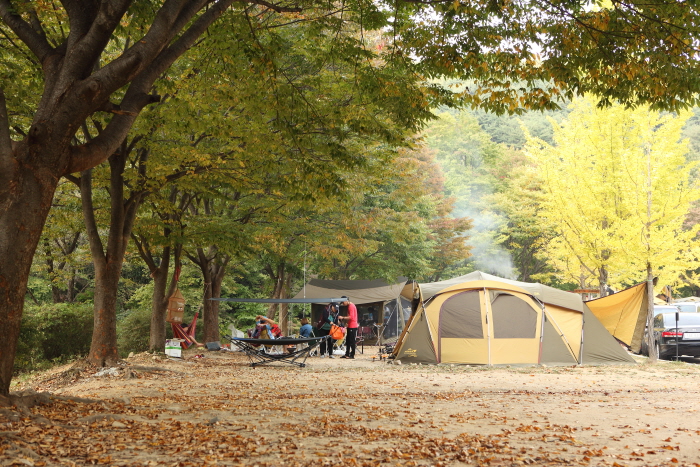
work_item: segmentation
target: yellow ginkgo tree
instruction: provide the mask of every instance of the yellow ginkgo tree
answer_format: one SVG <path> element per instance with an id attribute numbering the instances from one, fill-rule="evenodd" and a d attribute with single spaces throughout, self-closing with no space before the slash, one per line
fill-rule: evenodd
<path id="1" fill-rule="evenodd" d="M 698 256 L 697 225 L 689 228 L 685 222 L 692 203 L 700 198 L 700 189 L 691 176 L 696 164 L 686 163 L 687 142 L 681 140 L 681 130 L 689 114 L 660 114 L 645 107 L 629 109 L 617 104 L 605 109 L 597 108 L 593 99 L 584 98 L 573 102 L 570 116 L 560 125 L 554 125 L 554 146 L 528 136 L 526 150 L 535 163 L 533 167 L 541 177 L 544 196 L 542 215 L 556 225 L 557 234 L 549 246 L 549 254 L 556 268 L 564 277 L 577 278 L 583 287 L 595 276 L 602 295 L 606 294 L 609 283 L 620 285 L 645 278 L 649 283 L 647 326 L 651 328 L 653 321 L 653 277 L 658 276 L 664 284 L 676 284 L 687 270 L 694 269 Z M 657 354 L 652 335 L 646 335 L 650 359 L 655 362 Z"/>
<path id="2" fill-rule="evenodd" d="M 696 165 L 685 162 L 686 143 L 681 140 L 681 130 L 689 114 L 660 114 L 642 106 L 632 110 L 618 104 L 606 109 L 597 108 L 592 98 L 581 98 L 572 103 L 572 111 L 564 122 L 554 125 L 554 146 L 529 136 L 526 151 L 534 162 L 533 167 L 541 178 L 544 197 L 542 215 L 555 224 L 558 234 L 549 246 L 548 253 L 562 279 L 573 280 L 586 288 L 596 283 L 604 295 L 609 285 L 618 286 L 641 280 L 650 275 L 659 276 L 664 284 L 676 284 L 687 270 L 693 269 L 698 247 L 696 236 L 698 228 L 683 226 L 691 204 L 700 197 L 700 190 L 690 175 Z"/>

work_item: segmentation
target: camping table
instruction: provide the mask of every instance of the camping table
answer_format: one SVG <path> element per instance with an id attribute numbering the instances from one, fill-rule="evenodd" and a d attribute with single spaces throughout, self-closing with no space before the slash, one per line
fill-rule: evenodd
<path id="1" fill-rule="evenodd" d="M 257 339 L 249 338 L 237 338 L 229 336 L 224 336 L 246 354 L 250 361 L 250 366 L 253 367 L 272 362 L 279 362 L 302 367 L 306 366 L 305 361 L 308 357 L 310 352 L 318 346 L 326 337 L 302 338 Z M 293 352 L 287 352 L 284 348 L 282 353 L 273 353 L 267 352 L 266 346 L 295 346 Z M 309 344 L 301 349 L 300 344 Z"/>

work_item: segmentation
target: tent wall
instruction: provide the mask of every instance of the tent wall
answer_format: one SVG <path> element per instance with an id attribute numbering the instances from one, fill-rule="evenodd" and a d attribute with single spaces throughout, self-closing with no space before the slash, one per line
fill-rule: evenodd
<path id="1" fill-rule="evenodd" d="M 571 350 L 562 337 L 559 331 L 556 330 L 550 318 L 545 313 L 545 320 L 543 328 L 543 334 L 542 351 L 540 359 L 540 363 L 553 366 L 570 365 L 574 365 L 578 364 L 576 356 Z"/>
<path id="2" fill-rule="evenodd" d="M 584 310 L 584 341 L 583 348 L 582 363 L 594 365 L 601 364 L 628 363 L 635 363 L 634 359 L 629 355 L 606 329 L 590 310 L 586 307 Z"/>
<path id="3" fill-rule="evenodd" d="M 567 345 L 571 347 L 571 352 L 577 359 L 580 354 L 583 325 L 583 314 L 569 310 L 564 308 L 551 305 L 546 305 L 546 312 L 552 321 L 554 326 L 562 335 Z"/>
<path id="4" fill-rule="evenodd" d="M 633 352 L 639 353 L 644 333 L 648 309 L 647 288 L 647 283 L 645 282 L 608 296 L 586 302 L 586 305 L 608 331 L 613 336 L 630 347 Z"/>
<path id="5" fill-rule="evenodd" d="M 421 308 L 414 316 L 405 332 L 396 347 L 394 353 L 397 358 L 407 363 L 419 363 L 434 364 L 438 363 L 433 339 L 426 314 Z"/>

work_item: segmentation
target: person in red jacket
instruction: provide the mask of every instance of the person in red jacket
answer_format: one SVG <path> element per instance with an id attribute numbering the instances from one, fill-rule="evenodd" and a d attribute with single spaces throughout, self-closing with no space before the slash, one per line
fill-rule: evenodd
<path id="1" fill-rule="evenodd" d="M 348 311 L 348 315 L 340 317 L 338 318 L 347 322 L 346 347 L 346 354 L 340 358 L 355 359 L 356 343 L 356 338 L 359 325 L 358 320 L 358 315 L 356 306 L 354 303 L 350 302 L 348 296 L 342 296 L 346 300 L 341 303 L 342 306 L 347 306 Z"/>

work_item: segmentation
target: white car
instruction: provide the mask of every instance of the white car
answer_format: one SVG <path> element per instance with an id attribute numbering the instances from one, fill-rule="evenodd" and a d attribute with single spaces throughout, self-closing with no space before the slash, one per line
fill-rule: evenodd
<path id="1" fill-rule="evenodd" d="M 676 302 L 672 305 L 679 308 L 681 312 L 700 312 L 700 303 L 696 302 Z"/>

